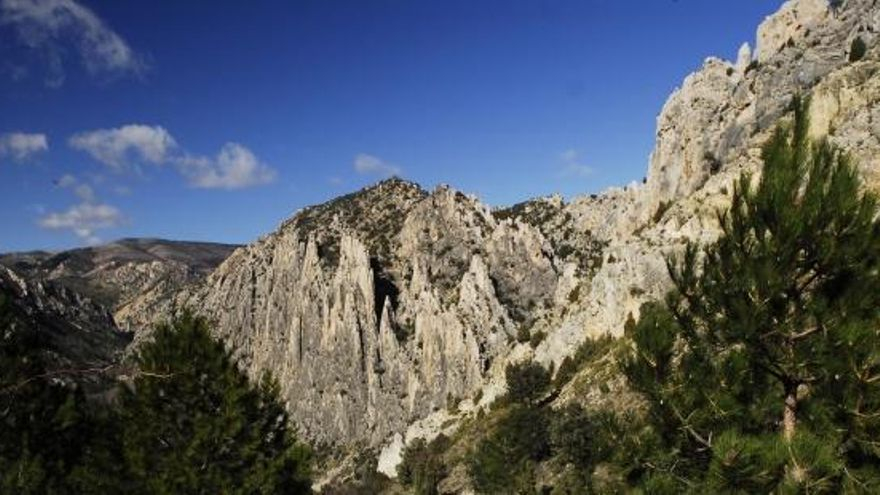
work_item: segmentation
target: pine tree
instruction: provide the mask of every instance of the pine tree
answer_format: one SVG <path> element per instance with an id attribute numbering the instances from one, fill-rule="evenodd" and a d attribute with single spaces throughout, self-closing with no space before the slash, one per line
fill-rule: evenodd
<path id="1" fill-rule="evenodd" d="M 505 369 L 505 375 L 508 391 L 507 395 L 510 400 L 516 403 L 529 404 L 535 403 L 545 393 L 551 382 L 551 373 L 538 363 L 531 361 L 524 362 L 508 365 Z"/>
<path id="2" fill-rule="evenodd" d="M 297 443 L 288 423 L 288 416 L 279 400 L 277 383 L 266 376 L 258 386 L 253 386 L 238 368 L 229 350 L 210 336 L 207 321 L 187 314 L 172 323 L 157 328 L 153 341 L 143 346 L 137 358 L 139 373 L 120 398 L 120 418 L 123 430 L 124 455 L 132 487 L 145 493 L 305 493 L 309 491 L 306 450 Z"/>
<path id="3" fill-rule="evenodd" d="M 814 143 L 808 139 L 807 103 L 795 102 L 793 124 L 779 127 L 762 151 L 764 168 L 756 187 L 747 173 L 736 184 L 730 209 L 718 215 L 722 233 L 716 242 L 702 250 L 691 244 L 680 261 L 670 260 L 669 267 L 675 289 L 662 304 L 644 306 L 639 323 L 631 331 L 635 352 L 624 368 L 631 384 L 649 399 L 652 430 L 663 439 L 650 475 L 665 477 L 686 486 L 704 482 L 716 490 L 765 491 L 769 489 L 876 489 L 880 460 L 880 318 L 880 227 L 875 196 L 863 190 L 857 172 L 846 155 L 825 141 Z"/>
<path id="4" fill-rule="evenodd" d="M 499 493 L 530 493 L 534 488 L 534 471 L 537 463 L 547 458 L 550 453 L 548 414 L 543 408 L 530 404 L 512 404 L 495 426 L 494 430 L 477 444 L 468 461 L 469 472 L 474 486 L 478 493 L 494 494 Z"/>

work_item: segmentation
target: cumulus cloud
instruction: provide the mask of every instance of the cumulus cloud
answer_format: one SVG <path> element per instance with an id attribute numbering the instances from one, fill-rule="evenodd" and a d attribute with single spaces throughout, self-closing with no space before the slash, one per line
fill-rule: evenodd
<path id="1" fill-rule="evenodd" d="M 29 48 L 40 53 L 45 60 L 47 73 L 46 83 L 51 86 L 60 86 L 66 78 L 62 59 L 67 50 L 71 49 L 77 53 L 85 69 L 91 74 L 141 74 L 146 67 L 142 57 L 135 53 L 122 37 L 112 30 L 91 10 L 73 0 L 0 0 L 0 24 L 11 26 L 19 41 Z"/>
<path id="2" fill-rule="evenodd" d="M 226 143 L 214 159 L 202 156 L 186 156 L 178 159 L 177 164 L 182 174 L 187 177 L 191 185 L 198 188 L 219 189 L 238 189 L 271 183 L 276 178 L 276 172 L 258 159 L 254 153 L 244 146 L 237 143 Z"/>
<path id="3" fill-rule="evenodd" d="M 372 175 L 387 176 L 400 175 L 403 170 L 399 167 L 387 162 L 375 156 L 363 153 L 360 153 L 354 159 L 354 168 L 357 173 L 365 175 Z"/>
<path id="4" fill-rule="evenodd" d="M 85 242 L 89 244 L 96 244 L 101 242 L 100 238 L 95 235 L 95 230 L 117 227 L 124 223 L 125 218 L 116 207 L 106 204 L 95 204 L 86 202 L 74 205 L 62 212 L 54 212 L 46 215 L 39 220 L 39 225 L 44 228 L 54 230 L 70 230 Z"/>
<path id="5" fill-rule="evenodd" d="M 151 126 L 139 124 L 131 124 L 112 129 L 102 129 L 79 133 L 70 137 L 69 144 L 73 148 L 86 152 L 100 162 L 116 170 L 120 170 L 135 159 L 154 164 L 162 164 L 168 160 L 171 152 L 175 150 L 177 146 L 176 142 L 167 130 L 160 126 Z"/>
<path id="6" fill-rule="evenodd" d="M 13 132 L 11 133 L 0 134 L 0 157 L 8 156 L 17 161 L 23 161 L 38 153 L 48 151 L 48 140 L 46 134 L 33 133 Z"/>
<path id="7" fill-rule="evenodd" d="M 581 155 L 580 152 L 574 149 L 568 149 L 561 153 L 559 157 L 563 164 L 561 175 L 565 177 L 587 177 L 595 173 L 593 168 L 582 163 Z"/>
<path id="8" fill-rule="evenodd" d="M 273 182 L 277 174 L 275 170 L 263 162 L 248 148 L 235 142 L 226 143 L 214 157 L 190 154 L 181 149 L 172 135 L 164 127 L 139 124 L 129 124 L 118 128 L 97 130 L 79 133 L 70 137 L 68 142 L 71 147 L 86 152 L 98 161 L 117 171 L 122 171 L 132 165 L 143 163 L 156 165 L 173 164 L 181 175 L 185 177 L 191 186 L 199 188 L 232 190 L 267 184 Z"/>
<path id="9" fill-rule="evenodd" d="M 118 208 L 98 201 L 93 188 L 89 185 L 68 174 L 61 177 L 55 183 L 58 188 L 69 190 L 75 195 L 79 202 L 60 212 L 49 212 L 39 218 L 38 225 L 43 228 L 51 230 L 67 230 L 72 232 L 87 244 L 97 244 L 102 240 L 96 235 L 96 231 L 121 226 L 126 222 L 126 218 Z"/>

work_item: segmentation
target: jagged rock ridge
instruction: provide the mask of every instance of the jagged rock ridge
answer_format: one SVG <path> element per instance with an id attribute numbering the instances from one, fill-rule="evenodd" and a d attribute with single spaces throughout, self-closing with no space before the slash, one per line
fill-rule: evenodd
<path id="1" fill-rule="evenodd" d="M 220 333 L 236 349 L 254 376 L 269 370 L 279 377 L 287 400 L 304 434 L 318 442 L 378 444 L 391 433 L 404 429 L 409 423 L 477 392 L 493 363 L 510 344 L 519 326 L 551 304 L 558 278 L 552 249 L 537 229 L 517 220 L 498 221 L 489 209 L 475 199 L 442 186 L 429 194 L 411 183 L 393 179 L 331 203 L 303 210 L 273 233 L 250 246 L 238 250 L 199 287 L 185 291 L 175 299 L 175 306 L 196 308 L 217 322 Z"/>

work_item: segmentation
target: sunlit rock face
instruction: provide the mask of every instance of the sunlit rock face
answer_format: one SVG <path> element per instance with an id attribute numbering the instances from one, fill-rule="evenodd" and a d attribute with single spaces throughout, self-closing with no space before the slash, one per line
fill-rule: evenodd
<path id="1" fill-rule="evenodd" d="M 450 406 L 480 389 L 494 361 L 504 355 L 525 316 L 551 307 L 558 277 L 551 246 L 538 229 L 519 221 L 498 221 L 489 209 L 475 199 L 443 186 L 428 194 L 415 185 L 394 178 L 338 201 L 299 212 L 276 232 L 236 252 L 202 284 L 178 295 L 172 306 L 194 308 L 216 321 L 219 334 L 234 348 L 255 377 L 269 370 L 280 380 L 285 396 L 303 434 L 319 442 L 362 442 L 375 445 L 414 420 Z"/>
<path id="2" fill-rule="evenodd" d="M 269 371 L 281 381 L 284 397 L 304 437 L 319 443 L 399 447 L 414 436 L 431 436 L 474 411 L 477 393 L 483 406 L 503 390 L 503 369 L 507 361 L 530 358 L 557 364 L 589 335 L 620 334 L 629 315 L 636 317 L 642 302 L 661 296 L 670 286 L 665 262 L 689 241 L 709 242 L 719 234 L 716 213 L 728 205 L 735 180 L 744 172 L 759 173 L 760 149 L 778 122 L 787 120 L 794 95 L 813 97 L 811 133 L 817 138 L 829 138 L 857 159 L 870 187 L 877 187 L 880 175 L 880 81 L 876 33 L 880 26 L 880 9 L 870 0 L 850 0 L 830 6 L 821 0 L 789 1 L 759 26 L 756 44 L 740 47 L 737 62 L 708 58 L 669 98 L 657 118 L 656 143 L 643 181 L 565 202 L 559 197 L 538 198 L 504 209 L 491 209 L 476 199 L 444 186 L 430 192 L 395 178 L 333 201 L 300 211 L 271 234 L 235 252 L 204 281 L 196 281 L 173 297 L 148 294 L 129 303 L 126 319 L 139 328 L 186 306 L 215 320 L 218 334 L 232 345 L 253 377 Z M 853 61 L 850 52 L 856 37 L 869 47 L 864 57 Z"/>

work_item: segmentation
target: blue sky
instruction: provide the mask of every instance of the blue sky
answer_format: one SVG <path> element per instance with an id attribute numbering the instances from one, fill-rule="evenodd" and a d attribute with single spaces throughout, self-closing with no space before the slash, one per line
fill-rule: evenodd
<path id="1" fill-rule="evenodd" d="M 464 1 L 452 0 L 178 1 L 0 0 L 0 250 L 60 249 L 125 237 L 158 237 L 244 243 L 270 231 L 301 206 L 321 202 L 397 173 L 428 188 L 444 182 L 498 206 L 556 192 L 570 197 L 641 179 L 646 173 L 656 116 L 669 93 L 710 54 L 733 60 L 741 43 L 752 42 L 757 24 L 780 5 L 776 0 L 656 0 Z"/>

